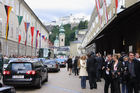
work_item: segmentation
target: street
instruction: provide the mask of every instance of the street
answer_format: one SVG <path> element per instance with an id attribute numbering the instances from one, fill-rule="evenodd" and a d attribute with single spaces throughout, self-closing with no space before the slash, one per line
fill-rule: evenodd
<path id="1" fill-rule="evenodd" d="M 98 84 L 98 89 L 96 90 L 90 90 L 89 88 L 89 84 L 87 80 L 87 85 L 86 89 L 81 89 L 80 84 L 80 80 L 78 76 L 70 75 L 72 76 L 67 75 L 69 74 L 66 69 L 67 68 L 62 68 L 60 72 L 56 73 L 49 73 L 49 81 L 47 83 L 43 84 L 42 88 L 41 89 L 37 89 L 30 87 L 24 87 L 16 88 L 16 93 L 103 93 L 103 82 L 99 83 Z"/>

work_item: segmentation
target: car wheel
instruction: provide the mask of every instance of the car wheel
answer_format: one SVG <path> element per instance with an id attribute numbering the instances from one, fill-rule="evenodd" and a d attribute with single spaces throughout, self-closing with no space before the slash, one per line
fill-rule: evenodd
<path id="1" fill-rule="evenodd" d="M 42 80 L 43 79 L 39 78 L 38 83 L 36 87 L 39 88 L 41 88 L 42 84 Z"/>

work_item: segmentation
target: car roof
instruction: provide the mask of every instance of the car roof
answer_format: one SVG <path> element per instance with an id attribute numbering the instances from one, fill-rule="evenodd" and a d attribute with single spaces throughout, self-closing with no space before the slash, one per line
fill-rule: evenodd
<path id="1" fill-rule="evenodd" d="M 32 62 L 37 62 L 39 61 L 28 58 L 12 58 L 9 62 L 9 63 L 22 62 L 29 62 L 34 63 Z"/>

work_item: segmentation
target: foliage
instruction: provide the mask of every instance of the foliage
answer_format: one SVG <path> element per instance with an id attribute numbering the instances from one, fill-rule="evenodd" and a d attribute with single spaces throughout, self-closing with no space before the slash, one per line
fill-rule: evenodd
<path id="1" fill-rule="evenodd" d="M 75 35 L 75 31 L 78 30 L 87 29 L 88 27 L 88 21 L 82 21 L 77 25 L 79 26 L 76 26 L 72 28 L 71 29 L 71 24 L 68 24 L 64 25 L 65 33 L 66 37 L 65 35 L 66 38 L 65 39 L 65 45 L 68 46 L 70 45 L 70 42 L 76 40 Z M 56 35 L 59 35 L 59 26 L 54 26 L 52 30 L 52 34 L 50 36 L 50 41 L 53 42 L 55 41 L 56 37 Z"/>

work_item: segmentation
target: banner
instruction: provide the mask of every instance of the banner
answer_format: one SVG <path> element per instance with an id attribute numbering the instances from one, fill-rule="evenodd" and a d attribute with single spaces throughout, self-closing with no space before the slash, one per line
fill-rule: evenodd
<path id="1" fill-rule="evenodd" d="M 25 27 L 26 36 L 25 43 L 25 47 L 27 44 L 28 34 L 28 30 L 30 25 L 31 24 L 26 22 L 24 23 Z"/>
<path id="2" fill-rule="evenodd" d="M 100 5 L 100 1 L 99 0 L 95 0 L 95 2 L 96 6 L 99 19 L 102 24 L 102 21 L 100 13 L 100 7 L 101 9 Z"/>
<path id="3" fill-rule="evenodd" d="M 108 22 L 108 14 L 107 7 L 106 0 L 104 0 L 104 4 L 105 12 L 105 18 L 107 24 Z"/>
<path id="4" fill-rule="evenodd" d="M 12 8 L 13 7 L 9 6 L 5 5 L 5 7 L 7 18 L 6 31 L 6 41 L 8 38 L 9 26 L 9 18 Z"/>
<path id="5" fill-rule="evenodd" d="M 21 35 L 19 33 L 19 41 L 18 39 L 19 43 L 18 41 L 19 45 L 21 40 Z"/>
<path id="6" fill-rule="evenodd" d="M 36 35 L 36 49 L 38 46 L 38 40 L 39 30 L 37 30 Z"/>
<path id="7" fill-rule="evenodd" d="M 31 34 L 32 38 L 31 43 L 33 49 L 33 41 L 34 31 L 34 27 L 31 27 Z"/>
<path id="8" fill-rule="evenodd" d="M 45 39 L 45 36 L 43 35 L 42 34 L 42 39 L 46 40 Z"/>
<path id="9" fill-rule="evenodd" d="M 16 16 L 18 17 L 18 22 L 20 26 L 23 18 L 23 16 Z"/>
<path id="10" fill-rule="evenodd" d="M 39 33 L 40 40 L 39 44 L 39 48 L 41 48 L 41 33 Z"/>
<path id="11" fill-rule="evenodd" d="M 116 11 L 117 13 L 118 4 L 118 0 L 115 0 L 116 7 Z"/>

